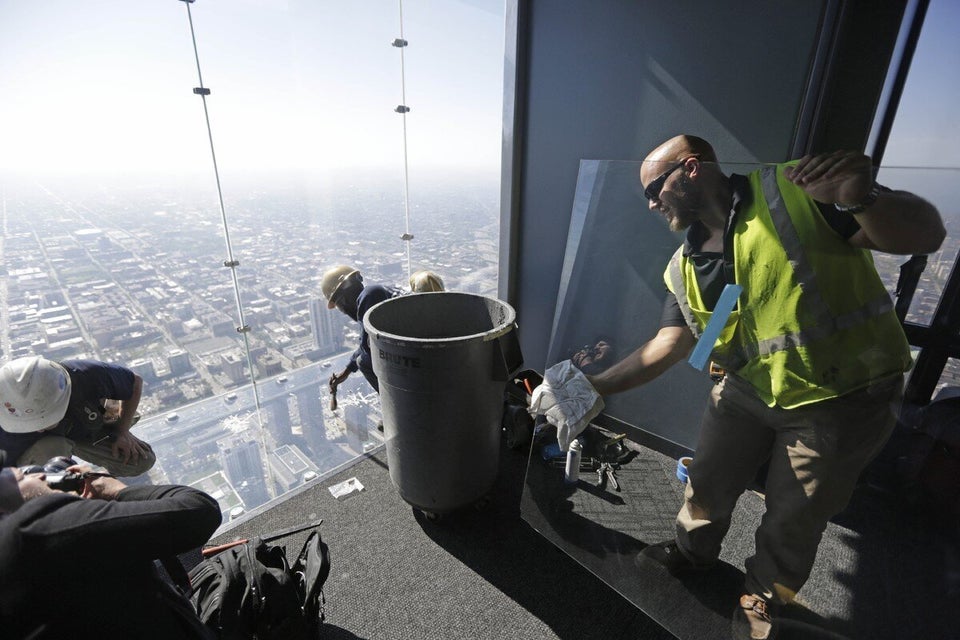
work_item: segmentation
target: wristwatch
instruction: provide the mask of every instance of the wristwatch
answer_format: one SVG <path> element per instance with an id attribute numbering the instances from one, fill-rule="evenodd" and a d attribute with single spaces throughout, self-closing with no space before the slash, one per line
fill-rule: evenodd
<path id="1" fill-rule="evenodd" d="M 858 214 L 863 212 L 877 200 L 882 190 L 880 185 L 875 181 L 867 194 L 859 203 L 852 205 L 847 205 L 837 202 L 834 203 L 836 210 L 840 212 L 852 214 Z"/>

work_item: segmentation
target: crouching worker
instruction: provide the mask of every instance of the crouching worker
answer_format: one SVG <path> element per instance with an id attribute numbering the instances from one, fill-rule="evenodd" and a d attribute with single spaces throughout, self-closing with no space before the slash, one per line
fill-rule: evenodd
<path id="1" fill-rule="evenodd" d="M 445 288 L 442 278 L 436 273 L 426 270 L 420 270 L 412 274 L 409 279 L 410 288 L 412 293 L 444 292 Z"/>
<path id="2" fill-rule="evenodd" d="M 328 309 L 338 309 L 349 318 L 359 324 L 360 332 L 360 343 L 343 371 L 332 374 L 328 383 L 331 394 L 335 396 L 337 388 L 353 373 L 359 370 L 373 389 L 379 393 L 378 377 L 374 373 L 368 335 L 363 325 L 363 317 L 368 310 L 379 303 L 397 296 L 402 293 L 399 289 L 382 285 L 364 285 L 361 273 L 356 269 L 347 265 L 338 265 L 327 270 L 322 277 L 321 289 L 328 302 Z"/>
<path id="3" fill-rule="evenodd" d="M 222 520 L 219 507 L 214 498 L 190 487 L 173 485 L 128 487 L 116 478 L 95 474 L 82 479 L 81 494 L 51 489 L 44 473 L 25 473 L 9 466 L 0 470 L 0 627 L 3 638 L 23 638 L 174 639 L 212 639 L 212 632 L 202 625 L 188 600 L 171 584 L 159 577 L 153 559 L 172 557 L 205 544 Z M 70 466 L 68 472 L 89 473 L 89 467 Z"/>
<path id="4" fill-rule="evenodd" d="M 0 367 L 0 449 L 6 450 L 8 459 L 20 466 L 39 465 L 56 456 L 77 457 L 105 468 L 115 476 L 130 477 L 146 473 L 157 459 L 150 445 L 134 436 L 130 431 L 138 416 L 137 411 L 143 387 L 142 378 L 129 369 L 115 364 L 91 360 L 68 360 L 58 363 L 36 355 L 16 359 Z M 118 401 L 118 412 L 108 412 L 104 406 L 108 400 Z"/>

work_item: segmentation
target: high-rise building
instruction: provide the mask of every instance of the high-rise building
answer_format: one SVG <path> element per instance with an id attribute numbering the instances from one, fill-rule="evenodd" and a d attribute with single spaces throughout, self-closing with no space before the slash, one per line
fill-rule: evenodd
<path id="1" fill-rule="evenodd" d="M 320 396 L 320 391 L 317 385 L 310 385 L 299 389 L 295 391 L 298 416 L 303 436 L 315 456 L 325 448 L 327 442 L 322 403 Z"/>
<path id="2" fill-rule="evenodd" d="M 343 407 L 343 420 L 347 427 L 347 442 L 353 450 L 360 454 L 363 450 L 363 443 L 367 441 L 369 432 L 367 429 L 367 407 L 359 403 L 351 403 Z"/>
<path id="3" fill-rule="evenodd" d="M 236 325 L 233 320 L 226 316 L 220 317 L 219 315 L 211 318 L 210 321 L 210 328 L 215 336 L 231 336 L 236 334 Z"/>
<path id="4" fill-rule="evenodd" d="M 311 479 L 319 476 L 319 468 L 295 445 L 283 445 L 270 454 L 269 458 L 274 480 L 277 485 L 278 491 L 284 493 Z"/>
<path id="5" fill-rule="evenodd" d="M 263 376 L 271 376 L 280 374 L 283 370 L 282 363 L 278 355 L 274 353 L 266 353 L 256 359 L 259 364 L 260 371 Z"/>
<path id="6" fill-rule="evenodd" d="M 340 312 L 328 309 L 326 302 L 322 299 L 311 299 L 309 309 L 311 330 L 316 347 L 324 354 L 338 352 L 343 346 L 343 327 L 340 317 Z"/>
<path id="7" fill-rule="evenodd" d="M 187 373 L 192 369 L 189 353 L 182 349 L 176 349 L 169 352 L 167 356 L 167 360 L 170 371 L 172 375 L 177 376 Z"/>
<path id="8" fill-rule="evenodd" d="M 291 443 L 293 439 L 291 428 L 290 410 L 288 400 L 288 396 L 278 396 L 278 397 L 268 400 L 262 404 L 266 426 L 278 445 Z"/>
<path id="9" fill-rule="evenodd" d="M 245 381 L 244 368 L 244 355 L 237 349 L 221 354 L 221 363 L 224 372 L 231 381 L 236 384 L 240 384 Z"/>
<path id="10" fill-rule="evenodd" d="M 268 501 L 270 496 L 266 484 L 263 460 L 259 445 L 255 439 L 249 435 L 241 433 L 231 435 L 217 441 L 218 452 L 221 466 L 225 471 L 228 479 L 243 501 L 247 511 Z"/>
<path id="11" fill-rule="evenodd" d="M 149 359 L 140 358 L 130 361 L 127 365 L 127 367 L 146 381 L 148 382 L 152 382 L 156 380 L 156 376 L 155 367 L 153 361 Z"/>

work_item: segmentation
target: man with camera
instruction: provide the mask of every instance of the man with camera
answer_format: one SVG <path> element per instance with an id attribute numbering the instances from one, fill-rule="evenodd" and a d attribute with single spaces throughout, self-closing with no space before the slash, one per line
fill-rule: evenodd
<path id="1" fill-rule="evenodd" d="M 49 485 L 47 472 L 27 473 L 15 467 L 0 469 L 0 633 L 5 638 L 163 638 L 206 639 L 214 637 L 197 617 L 188 600 L 158 574 L 153 560 L 172 557 L 205 544 L 222 520 L 218 503 L 208 495 L 186 486 L 128 486 L 107 474 L 93 473 L 88 466 L 70 465 L 64 470 L 80 483 L 77 492 L 60 491 Z"/>
<path id="2" fill-rule="evenodd" d="M 9 361 L 0 368 L 0 449 L 5 450 L 11 463 L 22 465 L 41 464 L 52 457 L 76 455 L 84 460 L 107 468 L 114 476 L 127 477 L 140 475 L 152 467 L 157 459 L 150 445 L 133 436 L 130 430 L 136 420 L 143 382 L 140 376 L 120 365 L 92 360 L 69 360 L 57 363 L 38 356 L 28 356 Z M 119 401 L 117 413 L 108 412 L 104 406 L 107 400 Z"/>

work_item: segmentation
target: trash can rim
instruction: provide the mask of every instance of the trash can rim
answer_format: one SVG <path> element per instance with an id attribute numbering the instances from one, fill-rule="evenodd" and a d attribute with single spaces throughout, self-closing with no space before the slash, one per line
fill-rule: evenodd
<path id="1" fill-rule="evenodd" d="M 505 302 L 493 297 L 461 292 L 432 292 L 428 294 L 413 294 L 387 299 L 371 307 L 364 315 L 362 319 L 362 324 L 369 335 L 379 338 L 386 338 L 398 343 L 409 343 L 428 348 L 432 346 L 447 346 L 460 342 L 470 342 L 479 339 L 485 342 L 497 339 L 515 328 L 516 313 L 512 306 Z M 420 338 L 395 334 L 378 329 L 372 326 L 369 321 L 370 315 L 381 306 L 406 298 L 421 295 L 443 295 L 446 294 L 455 294 L 461 296 L 492 300 L 504 306 L 507 312 L 506 318 L 502 324 L 486 331 L 477 333 L 446 338 Z"/>

